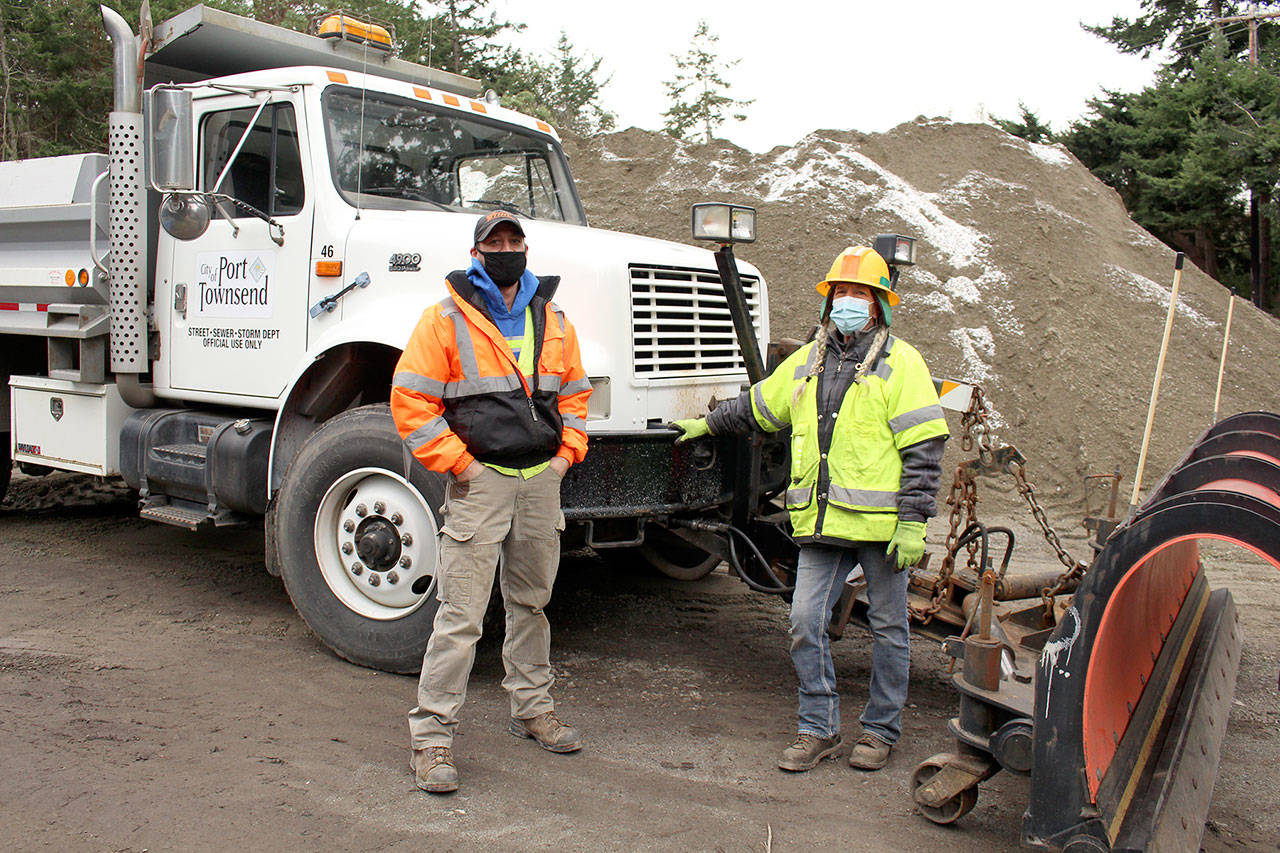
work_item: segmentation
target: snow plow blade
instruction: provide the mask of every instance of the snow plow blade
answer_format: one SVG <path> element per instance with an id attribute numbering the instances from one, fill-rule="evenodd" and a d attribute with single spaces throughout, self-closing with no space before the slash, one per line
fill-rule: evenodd
<path id="1" fill-rule="evenodd" d="M 1229 590 L 1211 590 L 1200 561 L 1199 541 L 1213 538 L 1245 548 L 1280 568 L 1280 416 L 1256 411 L 1227 418 L 1207 431 L 1150 495 L 1145 504 L 1110 537 L 1081 582 L 1072 603 L 1043 649 L 1036 680 L 1034 753 L 1029 806 L 1023 818 L 1024 844 L 1067 851 L 1196 850 L 1202 837 L 1232 699 L 1242 637 Z"/>

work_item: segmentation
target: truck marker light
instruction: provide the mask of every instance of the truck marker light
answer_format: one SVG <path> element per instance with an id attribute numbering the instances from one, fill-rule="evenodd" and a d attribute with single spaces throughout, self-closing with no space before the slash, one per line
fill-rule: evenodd
<path id="1" fill-rule="evenodd" d="M 329 80 L 334 83 L 347 84 L 348 80 L 347 76 L 343 73 L 338 71 L 328 70 L 326 74 Z"/>
<path id="2" fill-rule="evenodd" d="M 80 286 L 86 286 L 89 282 L 89 274 L 87 269 L 80 269 L 77 278 Z"/>
<path id="3" fill-rule="evenodd" d="M 420 87 L 414 86 L 413 89 L 415 95 L 420 98 L 427 100 L 432 100 L 432 96 L 430 90 Z"/>
<path id="4" fill-rule="evenodd" d="M 65 282 L 67 286 L 74 286 L 76 281 L 75 270 L 68 269 L 65 273 Z"/>
<path id="5" fill-rule="evenodd" d="M 536 123 L 537 128 L 542 131 L 549 134 L 552 133 L 552 127 L 548 124 L 540 120 L 537 120 Z"/>
<path id="6" fill-rule="evenodd" d="M 483 114 L 488 114 L 484 104 L 475 101 L 471 101 L 470 106 L 473 111 Z"/>
<path id="7" fill-rule="evenodd" d="M 455 97 L 446 93 L 443 97 L 444 102 L 448 105 L 456 107 L 460 106 L 460 101 Z"/>
<path id="8" fill-rule="evenodd" d="M 315 274 L 319 277 L 338 277 L 342 275 L 342 261 L 317 261 L 315 265 Z"/>

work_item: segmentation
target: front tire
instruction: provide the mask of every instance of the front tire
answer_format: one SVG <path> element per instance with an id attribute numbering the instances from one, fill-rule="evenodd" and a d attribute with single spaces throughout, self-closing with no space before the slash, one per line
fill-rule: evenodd
<path id="1" fill-rule="evenodd" d="M 438 605 L 436 594 L 438 511 L 444 500 L 445 476 L 427 470 L 408 454 L 396 430 L 387 405 L 358 407 L 333 417 L 309 437 L 285 473 L 272 515 L 281 576 L 295 608 L 320 640 L 342 658 L 361 665 L 396 673 L 417 673 Z"/>

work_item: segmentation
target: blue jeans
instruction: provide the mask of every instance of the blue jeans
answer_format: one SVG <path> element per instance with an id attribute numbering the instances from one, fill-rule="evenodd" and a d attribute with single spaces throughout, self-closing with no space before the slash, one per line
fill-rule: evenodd
<path id="1" fill-rule="evenodd" d="M 861 719 L 863 730 L 892 745 L 900 737 L 902 711 L 907 699 L 910 652 L 906 596 L 909 571 L 894 572 L 894 561 L 886 559 L 885 542 L 863 542 L 849 548 L 804 545 L 800 551 L 795 590 L 791 606 L 790 651 L 799 680 L 798 732 L 828 738 L 840 732 L 839 703 L 827 629 L 833 608 L 845 581 L 856 564 L 861 564 L 868 586 L 869 620 L 873 638 L 870 691 Z"/>

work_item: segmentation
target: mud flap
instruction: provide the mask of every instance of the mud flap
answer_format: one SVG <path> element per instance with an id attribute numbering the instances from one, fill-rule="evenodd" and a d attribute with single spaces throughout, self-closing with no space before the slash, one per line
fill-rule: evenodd
<path id="1" fill-rule="evenodd" d="M 1139 512 L 1112 535 L 1082 581 L 1071 606 L 1045 646 L 1037 674 L 1031 795 L 1023 826 L 1024 844 L 1072 851 L 1197 849 L 1202 836 L 1232 698 L 1242 639 L 1229 591 L 1211 589 L 1200 564 L 1199 540 L 1224 540 L 1253 552 L 1280 568 L 1280 459 L 1272 455 L 1280 437 L 1280 415 L 1249 413 L 1226 419 L 1207 432 L 1153 492 Z"/>

